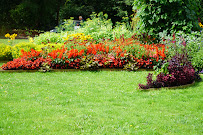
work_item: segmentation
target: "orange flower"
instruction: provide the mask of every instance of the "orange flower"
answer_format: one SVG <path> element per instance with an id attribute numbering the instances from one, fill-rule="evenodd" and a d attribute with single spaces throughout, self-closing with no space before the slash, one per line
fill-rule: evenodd
<path id="1" fill-rule="evenodd" d="M 106 53 L 110 52 L 109 51 L 109 46 L 106 46 Z"/>
<path id="2" fill-rule="evenodd" d="M 79 52 L 79 56 L 82 56 L 83 52 L 84 54 L 84 49 L 83 49 Z"/>
<path id="3" fill-rule="evenodd" d="M 120 53 L 122 54 L 119 56 L 124 57 L 124 53 Z"/>
<path id="4" fill-rule="evenodd" d="M 59 59 L 61 59 L 63 54 L 62 51 L 59 55 Z"/>

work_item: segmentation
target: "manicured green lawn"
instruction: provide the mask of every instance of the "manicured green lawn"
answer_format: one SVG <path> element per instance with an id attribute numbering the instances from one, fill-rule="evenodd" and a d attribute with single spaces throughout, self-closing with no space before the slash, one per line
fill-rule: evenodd
<path id="1" fill-rule="evenodd" d="M 199 82 L 192 86 L 184 89 L 168 90 L 164 89 L 146 92 L 137 90 L 139 83 L 146 83 L 146 77 L 149 72 L 144 71 L 140 72 L 114 71 L 102 71 L 100 72 L 81 71 L 77 72 L 29 73 L 0 73 L 0 134 L 87 134 L 145 134 L 149 135 L 156 134 L 178 134 L 199 135 L 203 133 L 203 82 Z"/>
<path id="2" fill-rule="evenodd" d="M 16 39 L 14 40 L 12 45 L 19 44 L 17 43 L 24 42 L 29 42 L 29 40 L 27 39 Z M 7 45 L 8 45 L 12 44 L 8 42 L 8 39 L 0 39 L 0 44 L 3 43 Z"/>

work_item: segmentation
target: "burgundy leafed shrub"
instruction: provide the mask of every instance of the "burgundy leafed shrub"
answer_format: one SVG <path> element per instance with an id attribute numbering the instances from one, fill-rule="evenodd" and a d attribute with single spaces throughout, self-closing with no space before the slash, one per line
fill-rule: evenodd
<path id="1" fill-rule="evenodd" d="M 167 70 L 168 68 L 168 74 L 160 73 L 156 76 L 156 80 L 152 80 L 152 75 L 150 72 L 147 78 L 147 85 L 139 84 L 139 88 L 144 89 L 155 88 L 166 87 L 170 87 L 184 85 L 193 83 L 196 78 L 195 70 L 191 63 L 191 62 L 188 61 L 187 56 L 188 55 L 182 54 L 176 54 L 176 55 L 169 60 L 168 59 L 169 64 Z"/>

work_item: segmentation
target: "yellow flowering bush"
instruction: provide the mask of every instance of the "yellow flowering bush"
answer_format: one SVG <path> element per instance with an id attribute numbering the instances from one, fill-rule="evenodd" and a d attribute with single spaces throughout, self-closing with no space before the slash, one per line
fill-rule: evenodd
<path id="1" fill-rule="evenodd" d="M 12 52 L 12 57 L 14 58 L 18 58 L 22 55 L 21 52 L 22 48 L 24 51 L 30 51 L 32 49 L 36 49 L 37 47 L 37 45 L 33 43 L 26 42 L 22 42 L 20 43 L 19 43 L 14 46 L 13 45 Z"/>
<path id="2" fill-rule="evenodd" d="M 2 44 L 0 44 L 0 60 L 12 60 L 12 47 L 8 45 Z"/>
<path id="3" fill-rule="evenodd" d="M 90 35 L 86 35 L 83 33 L 78 33 L 74 34 L 70 34 L 66 36 L 68 37 L 64 38 L 64 40 L 75 40 L 80 42 L 91 41 L 89 40 L 93 39 Z"/>

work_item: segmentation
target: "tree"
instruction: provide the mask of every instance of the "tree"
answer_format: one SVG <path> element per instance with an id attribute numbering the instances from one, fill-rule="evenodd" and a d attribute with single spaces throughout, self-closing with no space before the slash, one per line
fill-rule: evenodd
<path id="1" fill-rule="evenodd" d="M 14 7 L 23 1 L 21 0 L 1 0 L 0 3 L 0 14 L 1 12 L 0 17 L 0 29 L 1 29 L 0 33 L 2 33 L 8 29 L 10 29 L 10 28 L 14 27 L 14 22 L 11 17 L 10 14 L 9 10 L 10 11 L 12 8 L 16 8 Z"/>
<path id="2" fill-rule="evenodd" d="M 77 19 L 80 14 L 85 18 L 89 18 L 93 11 L 94 12 L 98 13 L 102 11 L 105 13 L 107 13 L 114 23 L 117 21 L 121 21 L 123 17 L 129 16 L 133 13 L 132 10 L 132 6 L 133 0 L 82 0 L 84 1 L 78 0 L 0 0 L 0 12 L 1 10 L 0 19 L 0 26 L 3 26 L 9 29 L 14 29 L 12 28 L 21 29 L 33 29 L 48 30 L 52 28 L 65 19 L 69 19 L 70 17 L 74 17 Z"/>
<path id="3" fill-rule="evenodd" d="M 199 5 L 201 5 L 201 0 L 168 0 L 170 1 L 162 0 L 134 0 L 134 9 L 137 10 L 137 15 L 140 19 L 138 26 L 142 32 L 146 32 L 153 33 L 157 36 L 159 32 L 166 31 L 170 32 L 171 31 L 176 31 L 181 30 L 187 32 L 191 32 L 191 30 L 199 30 L 198 21 L 198 15 L 201 8 Z"/>

